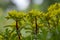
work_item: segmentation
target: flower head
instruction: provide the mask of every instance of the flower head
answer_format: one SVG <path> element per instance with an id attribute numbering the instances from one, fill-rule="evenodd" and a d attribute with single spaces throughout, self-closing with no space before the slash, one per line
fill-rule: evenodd
<path id="1" fill-rule="evenodd" d="M 43 13 L 38 10 L 31 10 L 29 13 L 30 15 L 35 16 L 40 16 L 41 13 Z"/>
<path id="2" fill-rule="evenodd" d="M 27 15 L 23 12 L 19 12 L 15 10 L 13 10 L 8 12 L 10 18 L 16 19 L 20 19 L 24 17 L 25 16 Z"/>

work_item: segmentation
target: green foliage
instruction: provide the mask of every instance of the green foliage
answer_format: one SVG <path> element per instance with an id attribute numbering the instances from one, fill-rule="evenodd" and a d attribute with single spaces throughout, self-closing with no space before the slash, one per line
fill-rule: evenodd
<path id="1" fill-rule="evenodd" d="M 14 10 L 13 10 L 9 12 L 8 11 L 8 16 L 5 18 L 9 19 L 13 19 L 14 21 L 12 24 L 4 26 L 7 28 L 3 34 L 1 34 L 0 33 L 1 37 L 0 36 L 1 40 L 34 40 L 34 39 L 37 40 L 60 40 L 59 36 L 60 38 L 60 24 L 59 26 L 60 22 L 60 3 L 56 3 L 52 5 L 48 8 L 48 12 L 46 13 L 38 10 L 34 10 L 34 9 L 30 11 L 27 13 L 21 12 Z M 25 32 L 26 34 L 30 33 L 30 35 L 26 36 L 25 34 L 25 38 L 21 32 L 22 29 L 27 30 Z M 10 30 L 8 29 L 11 28 Z M 21 39 L 19 39 L 19 38 L 20 38 Z"/>

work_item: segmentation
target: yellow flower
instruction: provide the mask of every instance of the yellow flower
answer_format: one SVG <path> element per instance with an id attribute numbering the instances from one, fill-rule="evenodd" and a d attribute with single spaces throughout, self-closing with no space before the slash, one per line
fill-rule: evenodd
<path id="1" fill-rule="evenodd" d="M 19 19 L 27 15 L 25 14 L 27 13 L 22 12 L 19 12 L 15 10 L 11 10 L 13 11 L 8 12 L 9 16 L 16 19 Z"/>
<path id="2" fill-rule="evenodd" d="M 52 5 L 48 8 L 48 11 L 52 11 L 57 10 L 60 8 L 60 3 L 56 3 Z"/>
<path id="3" fill-rule="evenodd" d="M 17 11 L 16 10 L 12 10 L 7 13 L 11 16 L 13 16 L 17 15 Z"/>
<path id="4" fill-rule="evenodd" d="M 48 12 L 50 15 L 50 17 L 52 17 L 60 14 L 60 3 L 56 3 L 52 5 L 48 8 Z"/>
<path id="5" fill-rule="evenodd" d="M 42 14 L 43 13 L 38 10 L 31 10 L 29 13 L 29 15 L 36 16 L 41 16 Z"/>
<path id="6" fill-rule="evenodd" d="M 18 12 L 16 15 L 16 17 L 23 17 L 27 14 L 23 12 L 22 12 Z"/>

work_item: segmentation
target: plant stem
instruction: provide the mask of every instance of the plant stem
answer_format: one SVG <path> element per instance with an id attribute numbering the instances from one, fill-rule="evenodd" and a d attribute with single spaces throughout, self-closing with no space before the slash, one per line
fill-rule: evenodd
<path id="1" fill-rule="evenodd" d="M 19 40 L 21 40 L 20 35 L 18 24 L 18 21 L 16 19 L 16 30 Z"/>
<path id="2" fill-rule="evenodd" d="M 37 33 L 38 29 L 37 24 L 37 18 L 35 16 L 35 28 L 36 26 L 35 33 L 35 40 L 37 40 Z"/>

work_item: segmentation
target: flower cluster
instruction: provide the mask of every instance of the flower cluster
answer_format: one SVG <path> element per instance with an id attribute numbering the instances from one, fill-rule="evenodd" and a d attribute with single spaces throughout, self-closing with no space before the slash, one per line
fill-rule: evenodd
<path id="1" fill-rule="evenodd" d="M 48 8 L 48 12 L 51 17 L 55 15 L 59 15 L 60 13 L 60 3 L 56 3 L 52 5 Z"/>
<path id="2" fill-rule="evenodd" d="M 10 11 L 8 12 L 9 16 L 8 17 L 15 19 L 20 19 L 24 17 L 25 16 L 27 15 L 23 12 L 19 12 L 15 10 Z"/>
<path id="3" fill-rule="evenodd" d="M 29 15 L 31 15 L 35 17 L 39 17 L 42 16 L 43 12 L 42 12 L 38 10 L 33 10 L 33 8 L 30 12 L 29 10 Z"/>
<path id="4" fill-rule="evenodd" d="M 60 29 L 59 25 L 60 27 L 60 3 L 56 3 L 54 4 L 49 7 L 47 12 L 45 13 L 41 11 L 37 10 L 34 10 L 34 9 L 28 12 L 24 13 L 25 12 L 21 12 L 14 10 L 10 11 L 9 13 L 8 11 L 8 17 L 6 18 L 10 18 L 15 20 L 15 22 L 11 25 L 16 25 L 17 30 L 18 28 L 17 33 L 19 33 L 18 31 L 22 29 L 23 28 L 27 29 L 28 31 L 28 29 L 33 31 L 31 32 L 34 33 L 32 32 L 37 33 L 35 35 L 40 32 L 36 32 L 39 31 L 40 28 L 43 32 L 43 29 L 45 33 L 44 33 L 46 36 L 45 32 L 46 34 L 46 31 L 52 31 L 50 30 L 54 31 L 55 28 L 59 27 Z M 47 29 L 49 30 L 44 30 Z M 18 35 L 19 38 L 19 34 Z M 29 27 L 28 28 L 28 26 L 29 26 Z M 60 30 L 59 31 L 60 33 Z M 48 34 L 48 33 L 47 32 L 47 34 Z M 55 40 L 55 39 L 54 38 L 54 40 Z"/>
<path id="5" fill-rule="evenodd" d="M 48 9 L 48 11 L 52 11 L 60 9 L 60 3 L 54 3 L 56 4 L 52 4 Z"/>

